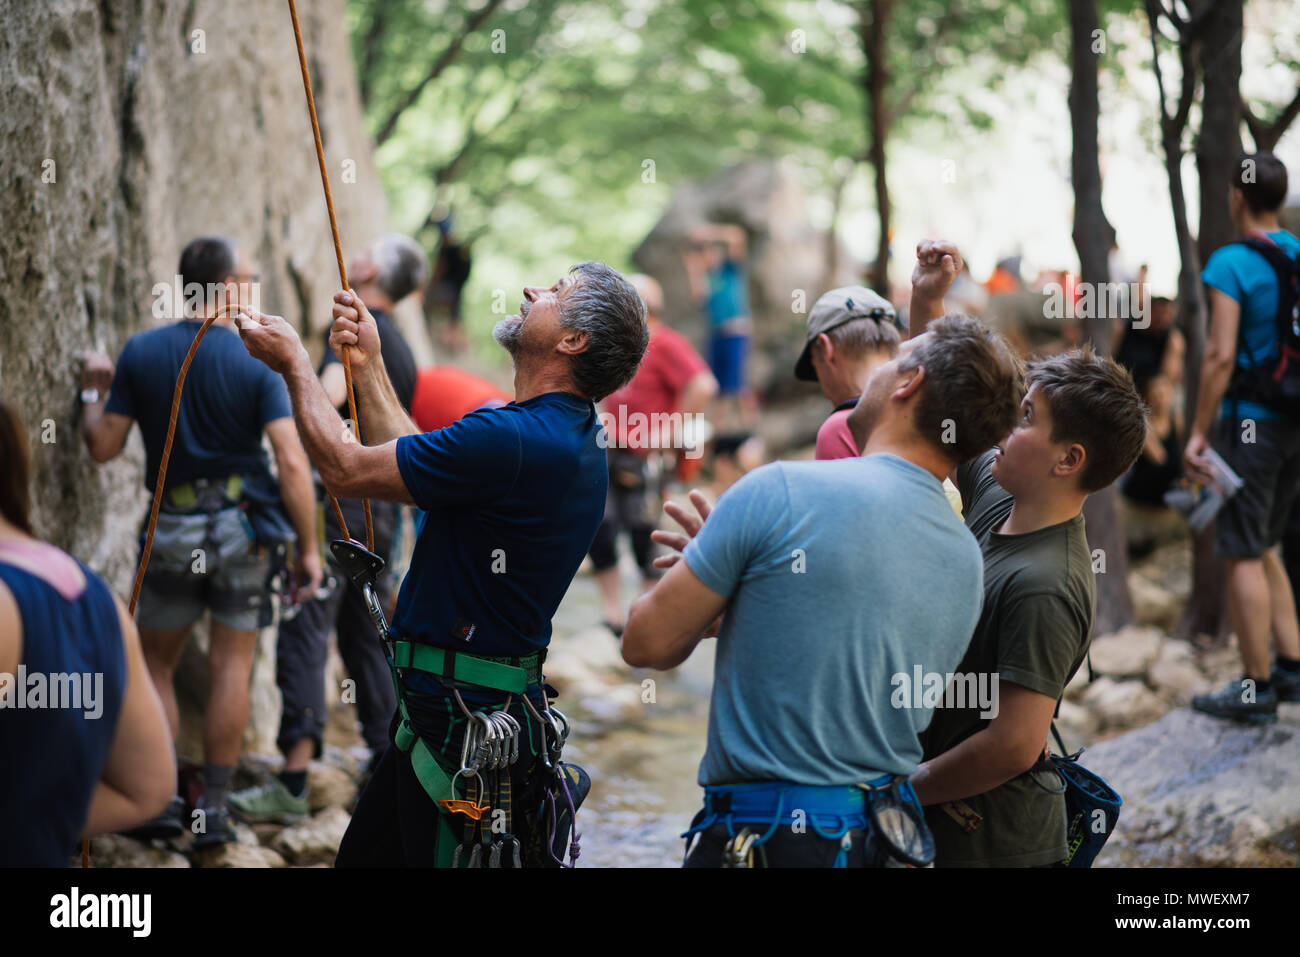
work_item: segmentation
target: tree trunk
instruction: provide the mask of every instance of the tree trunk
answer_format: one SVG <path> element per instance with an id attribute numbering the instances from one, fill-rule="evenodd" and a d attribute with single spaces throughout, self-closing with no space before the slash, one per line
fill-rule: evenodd
<path id="1" fill-rule="evenodd" d="M 1072 37 L 1072 79 L 1069 95 L 1073 139 L 1072 174 L 1075 196 L 1073 235 L 1081 266 L 1081 281 L 1092 285 L 1096 307 L 1086 319 L 1086 334 L 1100 354 L 1110 355 L 1114 334 L 1114 319 L 1106 308 L 1113 297 L 1099 294 L 1109 280 L 1108 257 L 1116 233 L 1104 214 L 1101 198 L 1102 187 L 1097 132 L 1099 111 L 1097 54 L 1093 52 L 1093 36 L 1099 25 L 1096 0 L 1070 0 L 1070 18 Z M 1112 485 L 1088 497 L 1084 509 L 1089 545 L 1093 549 L 1098 595 L 1095 634 L 1110 633 L 1134 621 L 1134 610 L 1127 583 L 1127 546 L 1116 486 Z"/>
<path id="2" fill-rule="evenodd" d="M 1241 151 L 1241 104 L 1239 86 L 1241 70 L 1242 0 L 1199 0 L 1191 5 L 1193 15 L 1203 14 L 1204 20 L 1199 23 L 1198 59 L 1203 82 L 1202 121 L 1196 147 L 1200 202 L 1200 218 L 1196 256 L 1190 263 L 1198 268 L 1213 251 L 1236 237 L 1228 206 L 1229 185 Z M 1193 592 L 1176 634 L 1188 637 L 1206 633 L 1220 639 L 1227 635 L 1226 568 L 1214 552 L 1214 522 L 1193 539 Z M 1195 327 L 1188 325 L 1188 409 L 1194 414 L 1199 372 L 1208 321 L 1198 275 L 1180 277 L 1180 296 L 1185 295 L 1184 284 L 1197 286 L 1198 315 Z M 1189 269 L 1189 259 L 1183 258 L 1184 273 Z M 1196 349 L 1192 349 L 1193 327 L 1196 334 Z"/>
<path id="3" fill-rule="evenodd" d="M 879 235 L 876 259 L 871 271 L 871 284 L 882 297 L 890 298 L 888 274 L 891 221 L 891 210 L 886 173 L 885 145 L 891 121 L 885 97 L 889 79 L 886 61 L 885 37 L 894 0 L 870 0 L 860 8 L 861 36 L 866 60 L 865 85 L 868 114 L 868 158 L 873 168 L 879 227 Z"/>
<path id="4" fill-rule="evenodd" d="M 1235 238 L 1236 232 L 1229 213 L 1228 198 L 1229 186 L 1241 152 L 1241 102 L 1239 90 L 1243 17 L 1242 0 L 1214 0 L 1200 30 L 1200 64 L 1203 83 L 1202 124 L 1196 147 L 1196 158 L 1200 187 L 1200 226 L 1198 234 L 1198 251 L 1201 262 L 1206 262 L 1213 251 Z M 1193 6 L 1202 7 L 1211 0 L 1201 0 Z"/>

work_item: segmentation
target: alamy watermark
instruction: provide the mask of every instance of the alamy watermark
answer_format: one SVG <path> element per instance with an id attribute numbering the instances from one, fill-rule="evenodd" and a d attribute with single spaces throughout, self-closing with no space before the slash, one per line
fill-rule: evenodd
<path id="1" fill-rule="evenodd" d="M 927 672 L 917 664 L 910 673 L 896 672 L 891 679 L 891 706 L 902 709 L 932 709 L 936 708 L 957 709 L 978 708 L 981 719 L 992 719 L 997 717 L 999 710 L 999 673 L 951 673 Z"/>
<path id="2" fill-rule="evenodd" d="M 600 448 L 655 449 L 682 449 L 686 459 L 702 458 L 706 425 L 703 413 L 660 413 L 628 412 L 626 405 L 619 405 L 616 411 L 602 411 L 598 413 L 603 432 L 596 437 Z"/>
<path id="3" fill-rule="evenodd" d="M 103 673 L 56 673 L 28 672 L 26 666 L 20 663 L 17 674 L 0 671 L 0 709 L 81 709 L 86 720 L 97 720 L 103 715 Z"/>
<path id="4" fill-rule="evenodd" d="M 209 303 L 215 311 L 229 303 L 239 303 L 259 311 L 260 297 L 260 283 L 256 281 L 246 281 L 202 284 L 195 282 L 183 283 L 181 275 L 173 275 L 171 282 L 156 282 L 150 290 L 153 297 L 152 314 L 157 320 L 177 319 L 185 315 L 207 317 Z"/>
<path id="5" fill-rule="evenodd" d="M 1132 329 L 1141 330 L 1149 327 L 1151 319 L 1151 297 L 1149 285 L 1142 283 L 1107 282 L 1103 283 L 1076 282 L 1073 287 L 1074 294 L 1070 295 L 1060 283 L 1046 283 L 1042 289 L 1046 297 L 1043 308 L 1044 317 L 1050 319 L 1083 319 L 1105 317 L 1130 322 Z"/>

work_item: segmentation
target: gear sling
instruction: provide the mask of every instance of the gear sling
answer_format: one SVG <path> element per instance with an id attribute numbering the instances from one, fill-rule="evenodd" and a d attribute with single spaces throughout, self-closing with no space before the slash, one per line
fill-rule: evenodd
<path id="1" fill-rule="evenodd" d="M 542 684 L 541 653 L 518 659 L 494 660 L 398 639 L 389 628 L 373 582 L 386 563 L 355 541 L 335 540 L 329 546 L 345 575 L 360 591 L 385 648 L 394 684 L 399 718 L 393 744 L 410 757 L 413 773 L 439 813 L 434 867 L 522 866 L 525 857 L 545 865 L 573 866 L 580 853 L 577 832 L 569 843 L 577 808 L 591 785 L 584 770 L 559 761 L 569 728 L 567 718 L 543 698 L 543 709 L 538 711 L 526 695 L 528 685 Z M 415 729 L 399 672 L 411 670 L 426 673 L 451 686 L 453 698 L 465 719 L 459 768 L 449 776 L 438 756 L 447 756 L 453 734 L 450 725 L 442 748 L 436 752 Z M 549 818 L 549 836 L 524 848 L 515 832 L 510 768 L 520 757 L 520 738 L 527 725 L 529 759 L 537 759 L 550 779 L 546 781 L 536 819 Z M 506 704 L 495 711 L 468 710 L 456 685 L 465 684 L 506 693 Z M 509 712 L 516 695 L 524 707 L 523 722 Z M 495 779 L 489 804 L 484 771 Z M 569 862 L 563 861 L 567 842 Z"/>

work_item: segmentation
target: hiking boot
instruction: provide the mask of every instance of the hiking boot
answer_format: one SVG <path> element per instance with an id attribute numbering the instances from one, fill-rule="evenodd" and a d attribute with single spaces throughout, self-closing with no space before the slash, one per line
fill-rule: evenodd
<path id="1" fill-rule="evenodd" d="M 1276 722 L 1278 697 L 1277 691 L 1272 688 L 1266 691 L 1254 690 L 1254 701 L 1246 700 L 1247 693 L 1244 678 L 1230 683 L 1218 692 L 1193 696 L 1191 704 L 1192 709 L 1217 718 L 1231 719 L 1252 724 L 1262 724 Z"/>
<path id="2" fill-rule="evenodd" d="M 299 822 L 309 816 L 310 810 L 306 789 L 301 797 L 295 797 L 279 778 L 273 778 L 266 783 L 229 794 L 227 801 L 235 816 L 248 823 L 273 823 L 289 825 Z"/>
<path id="3" fill-rule="evenodd" d="M 196 835 L 193 847 L 199 849 L 232 843 L 236 843 L 238 839 L 230 823 L 230 812 L 226 807 L 216 808 L 207 807 L 202 809 L 204 813 L 205 831 Z"/>
<path id="4" fill-rule="evenodd" d="M 143 841 L 158 839 L 170 839 L 180 836 L 184 831 L 184 822 L 185 804 L 182 798 L 177 795 L 172 797 L 167 806 L 160 815 L 149 821 L 130 830 L 121 832 L 124 836 Z"/>
<path id="5" fill-rule="evenodd" d="M 1272 670 L 1270 680 L 1279 702 L 1293 702 L 1300 701 L 1300 672 L 1293 672 L 1282 670 L 1275 665 Z"/>

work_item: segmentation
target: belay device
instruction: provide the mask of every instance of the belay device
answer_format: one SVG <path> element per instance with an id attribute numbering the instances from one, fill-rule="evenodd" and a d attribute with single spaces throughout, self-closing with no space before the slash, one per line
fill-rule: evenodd
<path id="1" fill-rule="evenodd" d="M 385 649 L 392 676 L 400 720 L 393 744 L 409 755 L 416 778 L 439 811 L 436 867 L 480 867 L 522 866 L 522 853 L 533 855 L 534 848 L 523 849 L 509 827 L 497 841 L 484 827 L 490 806 L 483 801 L 487 794 L 480 771 L 492 772 L 497 777 L 496 810 L 511 818 L 510 767 L 519 759 L 521 722 L 504 709 L 469 712 L 454 684 L 451 692 L 467 721 L 458 769 L 449 777 L 426 742 L 415 732 L 404 696 L 398 669 L 413 669 L 449 682 L 452 675 L 470 684 L 519 696 L 525 709 L 537 723 L 541 747 L 536 756 L 554 779 L 546 791 L 543 809 L 550 834 L 541 838 L 544 851 L 537 854 L 545 864 L 573 867 L 579 855 L 579 835 L 575 828 L 577 810 L 590 787 L 590 777 L 580 768 L 559 760 L 570 727 L 567 718 L 543 698 L 543 710 L 537 711 L 524 692 L 530 682 L 541 683 L 540 661 L 535 675 L 525 668 L 402 640 L 390 630 L 375 584 L 386 562 L 355 540 L 333 540 L 329 547 L 345 577 L 359 590 Z M 457 842 L 451 824 L 464 822 L 464 841 Z M 562 859 L 568 844 L 568 864 Z"/>

